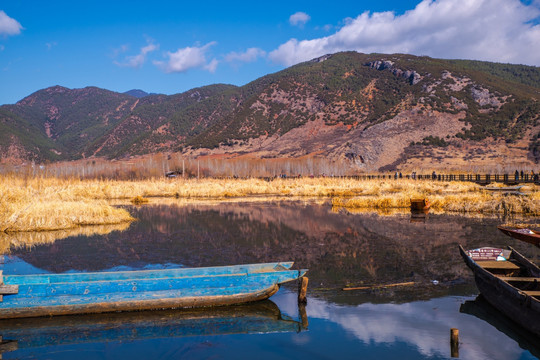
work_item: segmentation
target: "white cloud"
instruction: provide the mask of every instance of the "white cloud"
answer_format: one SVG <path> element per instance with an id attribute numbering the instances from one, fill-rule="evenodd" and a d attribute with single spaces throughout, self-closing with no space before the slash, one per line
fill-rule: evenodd
<path id="1" fill-rule="evenodd" d="M 310 40 L 291 39 L 270 53 L 269 58 L 275 62 L 288 66 L 326 54 L 351 50 L 367 53 L 408 53 L 443 58 L 458 58 L 540 65 L 540 51 L 534 51 L 540 47 L 540 26 L 533 21 L 540 15 L 540 9 L 537 2 L 527 6 L 518 0 L 424 0 L 413 9 L 399 16 L 392 12 L 364 13 L 353 19 L 346 21 L 344 26 L 335 33 L 329 36 Z"/>
<path id="2" fill-rule="evenodd" d="M 206 58 L 206 53 L 210 47 L 216 44 L 216 42 L 211 42 L 201 47 L 193 46 L 195 47 L 187 47 L 179 49 L 175 52 L 167 52 L 168 59 L 166 62 L 160 61 L 154 61 L 154 64 L 161 68 L 164 71 L 168 73 L 177 72 L 184 72 L 193 68 L 202 68 L 211 72 L 215 72 L 218 62 L 215 58 L 208 64 Z"/>
<path id="3" fill-rule="evenodd" d="M 117 57 L 121 54 L 127 52 L 129 49 L 129 45 L 125 44 L 124 44 L 119 47 L 112 50 L 112 58 L 116 58 Z"/>
<path id="4" fill-rule="evenodd" d="M 215 72 L 217 68 L 218 63 L 219 63 L 217 59 L 213 58 L 212 61 L 203 67 L 204 69 L 209 71 L 211 73 L 215 73 Z"/>
<path id="5" fill-rule="evenodd" d="M 141 48 L 139 54 L 132 56 L 127 56 L 124 62 L 115 62 L 116 65 L 124 67 L 139 68 L 144 64 L 146 58 L 149 53 L 159 49 L 159 45 L 149 41 L 147 45 Z M 127 51 L 127 46 L 124 45 L 120 48 L 115 50 L 115 52 L 123 52 Z"/>
<path id="6" fill-rule="evenodd" d="M 55 46 L 58 45 L 57 42 L 49 42 L 45 44 L 47 48 L 47 50 L 51 51 L 50 50 Z"/>
<path id="7" fill-rule="evenodd" d="M 311 18 L 309 15 L 303 12 L 296 12 L 296 13 L 290 16 L 289 19 L 289 23 L 294 26 L 296 26 L 303 27 Z"/>
<path id="8" fill-rule="evenodd" d="M 266 52 L 259 48 L 248 48 L 245 52 L 241 53 L 233 52 L 231 52 L 225 56 L 225 61 L 230 62 L 238 61 L 241 62 L 254 62 L 259 57 L 264 57 L 266 54 Z"/>
<path id="9" fill-rule="evenodd" d="M 0 35 L 8 36 L 9 35 L 15 35 L 20 34 L 21 30 L 23 29 L 20 23 L 14 19 L 9 17 L 4 11 L 0 10 Z"/>

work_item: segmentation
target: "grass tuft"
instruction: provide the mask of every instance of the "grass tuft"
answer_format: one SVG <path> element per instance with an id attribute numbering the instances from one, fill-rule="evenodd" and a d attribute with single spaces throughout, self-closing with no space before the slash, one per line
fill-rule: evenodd
<path id="1" fill-rule="evenodd" d="M 140 205 L 146 203 L 150 202 L 149 201 L 148 199 L 143 197 L 139 195 L 131 199 L 131 203 L 132 203 L 136 205 Z"/>

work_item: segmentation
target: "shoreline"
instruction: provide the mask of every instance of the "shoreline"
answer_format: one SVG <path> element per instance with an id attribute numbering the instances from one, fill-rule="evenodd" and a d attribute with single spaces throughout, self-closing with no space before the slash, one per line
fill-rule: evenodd
<path id="1" fill-rule="evenodd" d="M 385 179 L 363 180 L 332 178 L 275 179 L 271 181 L 259 179 L 157 179 L 133 181 L 61 179 L 57 178 L 25 178 L 6 176 L 0 178 L 0 232 L 47 231 L 75 228 L 80 226 L 128 223 L 135 220 L 127 210 L 110 205 L 115 202 L 127 202 L 135 198 L 162 198 L 215 201 L 257 197 L 259 201 L 269 201 L 265 198 L 282 199 L 327 199 L 335 208 L 375 210 L 398 209 L 409 209 L 411 198 L 428 198 L 434 211 L 446 213 L 519 214 L 534 216 L 540 215 L 540 187 L 536 185 L 525 185 L 526 195 L 510 196 L 497 192 L 490 192 L 475 183 L 465 182 L 443 182 L 424 180 L 398 179 Z"/>

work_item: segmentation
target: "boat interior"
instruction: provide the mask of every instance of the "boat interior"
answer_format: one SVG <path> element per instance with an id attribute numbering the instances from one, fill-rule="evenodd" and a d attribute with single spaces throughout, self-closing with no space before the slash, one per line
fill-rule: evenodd
<path id="1" fill-rule="evenodd" d="M 515 260 L 511 259 L 506 261 L 478 261 L 477 264 L 502 280 L 507 282 L 527 295 L 540 299 L 540 277 L 536 276 L 531 269 Z"/>

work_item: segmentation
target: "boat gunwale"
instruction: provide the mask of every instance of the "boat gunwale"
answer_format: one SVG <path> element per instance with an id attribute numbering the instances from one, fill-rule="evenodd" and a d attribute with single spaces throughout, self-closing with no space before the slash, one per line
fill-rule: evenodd
<path id="1" fill-rule="evenodd" d="M 272 273 L 278 271 L 298 271 L 290 269 L 295 262 L 276 262 L 272 263 L 234 265 L 226 266 L 186 268 L 166 269 L 130 270 L 120 271 L 92 272 L 63 273 L 57 274 L 48 273 L 44 274 L 4 275 L 3 278 L 5 284 L 22 285 L 54 284 L 66 284 L 75 282 L 122 281 L 150 279 L 196 278 L 197 277 L 212 276 L 258 274 Z M 196 272 L 202 272 L 207 271 L 213 269 L 221 270 L 222 272 L 198 274 Z M 232 270 L 236 268 L 245 271 L 234 273 L 227 273 L 226 270 Z M 151 277 L 152 274 L 161 275 L 169 272 L 170 276 L 156 277 Z M 178 276 L 183 272 L 188 273 L 193 272 L 194 274 L 188 274 L 184 276 Z M 257 270 L 249 271 L 250 266 Z M 281 265 L 284 269 L 275 269 Z M 25 280 L 31 280 L 25 283 Z M 45 280 L 40 282 L 39 280 Z"/>

